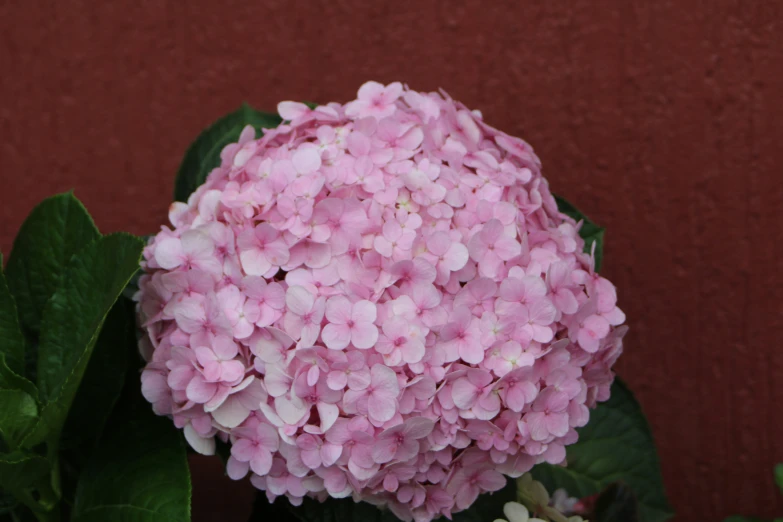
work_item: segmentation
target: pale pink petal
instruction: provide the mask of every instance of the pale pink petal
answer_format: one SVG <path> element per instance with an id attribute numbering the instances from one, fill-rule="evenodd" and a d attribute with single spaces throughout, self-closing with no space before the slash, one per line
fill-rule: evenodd
<path id="1" fill-rule="evenodd" d="M 232 456 L 230 456 L 227 462 L 226 471 L 228 476 L 233 480 L 240 480 L 248 474 L 249 470 L 249 462 L 242 462 L 238 460 Z"/>
<path id="2" fill-rule="evenodd" d="M 368 412 L 371 418 L 379 422 L 385 422 L 389 420 L 394 416 L 396 409 L 396 399 L 384 395 L 372 394 L 368 400 Z"/>
<path id="3" fill-rule="evenodd" d="M 365 349 L 369 348 L 375 345 L 378 339 L 378 330 L 376 326 L 370 323 L 357 323 L 351 330 L 351 342 L 356 348 Z"/>
<path id="4" fill-rule="evenodd" d="M 216 446 L 214 437 L 202 437 L 196 432 L 190 424 L 185 426 L 184 431 L 185 438 L 189 445 L 198 453 L 205 455 L 214 455 Z"/>
<path id="5" fill-rule="evenodd" d="M 240 260 L 244 271 L 249 275 L 262 276 L 268 272 L 272 266 L 265 253 L 256 247 L 240 252 Z"/>
<path id="6" fill-rule="evenodd" d="M 285 101 L 278 103 L 277 108 L 279 115 L 285 120 L 294 120 L 303 116 L 310 112 L 310 108 L 303 103 L 290 101 Z"/>
<path id="7" fill-rule="evenodd" d="M 351 340 L 351 330 L 346 324 L 327 324 L 323 329 L 321 336 L 325 345 L 330 349 L 341 350 L 347 347 Z"/>
<path id="8" fill-rule="evenodd" d="M 352 306 L 349 300 L 345 296 L 330 297 L 326 302 L 325 311 L 326 318 L 330 323 L 339 324 L 346 324 L 351 318 L 352 310 Z"/>
<path id="9" fill-rule="evenodd" d="M 299 148 L 293 155 L 291 159 L 296 171 L 302 174 L 309 174 L 314 172 L 320 168 L 321 164 L 321 159 L 316 148 Z"/>
<path id="10" fill-rule="evenodd" d="M 343 448 L 339 445 L 327 443 L 325 443 L 321 448 L 320 452 L 323 465 L 327 467 L 332 466 L 337 460 L 341 456 Z"/>
<path id="11" fill-rule="evenodd" d="M 321 402 L 317 402 L 317 409 L 321 423 L 321 430 L 324 432 L 330 429 L 339 416 L 339 409 L 337 405 Z"/>
<path id="12" fill-rule="evenodd" d="M 169 270 L 179 267 L 183 260 L 183 252 L 180 238 L 170 237 L 159 241 L 156 245 L 155 250 L 155 261 L 163 268 Z"/>
<path id="13" fill-rule="evenodd" d="M 290 286 L 285 293 L 285 301 L 287 306 L 290 311 L 298 315 L 302 316 L 309 312 L 312 308 L 315 300 L 314 296 L 303 286 Z"/>
<path id="14" fill-rule="evenodd" d="M 459 408 L 466 410 L 472 408 L 478 398 L 478 390 L 467 378 L 459 378 L 452 386 L 451 394 L 455 405 Z"/>
<path id="15" fill-rule="evenodd" d="M 383 438 L 378 440 L 373 444 L 372 451 L 372 457 L 374 461 L 379 464 L 387 463 L 393 459 L 398 447 L 393 438 Z"/>
<path id="16" fill-rule="evenodd" d="M 433 420 L 423 417 L 414 417 L 407 420 L 404 425 L 404 432 L 406 436 L 415 439 L 419 439 L 427 437 L 432 431 L 435 425 Z"/>
<path id="17" fill-rule="evenodd" d="M 256 475 L 263 476 L 267 474 L 271 469 L 273 460 L 270 452 L 263 450 L 259 450 L 249 462 L 250 468 Z"/>
<path id="18" fill-rule="evenodd" d="M 375 303 L 365 300 L 361 300 L 353 304 L 352 315 L 352 319 L 357 322 L 364 322 L 373 323 L 376 319 L 377 315 Z"/>

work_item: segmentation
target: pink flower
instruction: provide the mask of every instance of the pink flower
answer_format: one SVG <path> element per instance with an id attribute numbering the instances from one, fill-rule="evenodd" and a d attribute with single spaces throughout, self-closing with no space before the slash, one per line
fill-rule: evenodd
<path id="1" fill-rule="evenodd" d="M 376 345 L 376 351 L 387 356 L 392 360 L 403 361 L 407 364 L 417 363 L 422 360 L 425 353 L 423 330 L 402 317 L 396 316 L 389 319 L 383 323 L 382 328 L 383 334 L 378 341 Z"/>
<path id="2" fill-rule="evenodd" d="M 505 234 L 503 225 L 498 219 L 492 219 L 485 224 L 480 231 L 473 235 L 468 244 L 470 258 L 479 263 L 479 271 L 482 276 L 493 278 L 497 275 L 503 262 L 513 258 L 521 253 L 521 245 L 513 238 Z"/>
<path id="3" fill-rule="evenodd" d="M 202 373 L 207 382 L 218 382 L 223 381 L 229 383 L 235 382 L 244 378 L 245 367 L 242 362 L 234 359 L 238 354 L 238 348 L 231 338 L 224 336 L 217 336 L 213 341 L 210 347 L 199 347 L 195 348 L 196 357 L 199 363 L 203 367 Z"/>
<path id="4" fill-rule="evenodd" d="M 217 423 L 226 428 L 230 429 L 239 425 L 247 419 L 251 412 L 259 410 L 261 401 L 266 401 L 268 396 L 260 381 L 252 376 L 244 380 L 237 386 L 233 387 L 224 402 L 211 411 L 212 416 Z"/>
<path id="5" fill-rule="evenodd" d="M 538 393 L 538 386 L 532 378 L 531 368 L 527 367 L 522 367 L 511 371 L 505 374 L 497 383 L 502 399 L 509 409 L 514 412 L 520 412 L 535 399 Z"/>
<path id="6" fill-rule="evenodd" d="M 383 464 L 391 461 L 404 462 L 413 458 L 419 453 L 419 444 L 418 440 L 427 437 L 432 431 L 434 424 L 432 420 L 421 417 L 407 419 L 404 423 L 385 430 L 378 435 L 376 443 L 373 448 L 373 458 L 376 463 Z"/>
<path id="7" fill-rule="evenodd" d="M 490 373 L 484 370 L 469 369 L 465 377 L 458 378 L 454 383 L 452 389 L 452 396 L 455 406 L 462 410 L 470 410 L 478 419 L 489 420 L 498 415 L 501 405 L 500 398 Z"/>
<path id="8" fill-rule="evenodd" d="M 295 381 L 294 386 L 294 391 L 297 396 L 311 406 L 315 406 L 319 414 L 320 422 L 318 429 L 318 433 L 323 433 L 330 428 L 339 416 L 339 409 L 336 404 L 342 398 L 339 392 L 329 388 L 324 380 L 318 380 L 311 385 L 307 378 L 309 376 L 303 372 Z"/>
<path id="9" fill-rule="evenodd" d="M 342 449 L 340 445 L 324 442 L 322 438 L 309 434 L 303 434 L 298 437 L 296 441 L 296 446 L 300 449 L 302 462 L 311 469 L 316 469 L 322 466 L 330 466 L 334 464 L 339 457 Z"/>
<path id="10" fill-rule="evenodd" d="M 440 304 L 442 299 L 442 295 L 433 284 L 418 284 L 412 286 L 409 291 L 409 295 L 402 295 L 393 301 L 392 309 L 395 315 L 403 316 L 409 321 L 419 321 L 429 328 L 441 325 L 445 323 L 447 318 L 447 312 Z"/>
<path id="11" fill-rule="evenodd" d="M 279 438 L 276 430 L 270 425 L 253 418 L 248 420 L 246 424 L 234 430 L 235 440 L 232 445 L 230 458 L 239 463 L 246 463 L 255 474 L 262 475 L 268 473 L 272 465 L 272 455 L 279 448 Z"/>
<path id="12" fill-rule="evenodd" d="M 523 351 L 522 345 L 515 341 L 507 341 L 492 348 L 492 354 L 485 364 L 490 369 L 497 375 L 501 377 L 519 367 L 532 366 L 535 361 L 535 357 L 531 354 Z"/>
<path id="13" fill-rule="evenodd" d="M 485 352 L 480 342 L 480 336 L 479 322 L 470 312 L 467 308 L 462 307 L 454 311 L 450 322 L 441 329 L 441 340 L 447 355 L 447 360 L 453 361 L 459 358 L 470 364 L 477 364 L 484 360 Z"/>
<path id="14" fill-rule="evenodd" d="M 244 292 L 248 298 L 244 307 L 244 315 L 246 319 L 260 327 L 266 327 L 272 325 L 280 318 L 285 307 L 285 292 L 282 286 L 277 283 L 267 283 L 263 278 L 254 276 L 248 276 L 243 279 L 242 286 Z"/>
<path id="15" fill-rule="evenodd" d="M 444 232 L 437 232 L 429 236 L 426 244 L 428 253 L 423 255 L 427 260 L 435 266 L 438 274 L 437 282 L 442 284 L 448 282 L 450 274 L 463 268 L 469 259 L 468 250 L 462 243 L 452 241 L 448 234 Z"/>
<path id="16" fill-rule="evenodd" d="M 327 297 L 336 295 L 340 292 L 332 287 L 340 281 L 339 272 L 336 265 L 332 264 L 322 268 L 314 268 L 310 270 L 304 269 L 296 269 L 286 274 L 286 281 L 289 286 L 300 286 L 305 288 L 314 295 Z"/>
<path id="17" fill-rule="evenodd" d="M 557 310 L 548 299 L 544 298 L 536 301 L 529 306 L 515 304 L 504 309 L 508 317 L 514 317 L 517 324 L 517 331 L 516 336 L 544 343 L 551 341 L 554 334 L 550 325 L 554 322 L 557 315 Z"/>
<path id="18" fill-rule="evenodd" d="M 391 220 L 385 222 L 383 226 L 382 235 L 376 236 L 374 242 L 375 250 L 383 256 L 398 259 L 405 256 L 412 247 L 416 234 L 415 230 L 411 228 L 403 228 L 397 220 Z"/>
<path id="19" fill-rule="evenodd" d="M 361 402 L 360 409 L 365 410 L 373 422 L 384 423 L 393 417 L 397 408 L 397 400 L 400 390 L 395 372 L 389 368 L 379 364 L 374 364 L 371 369 L 371 381 L 369 386 L 362 390 L 349 390 L 344 393 L 344 409 L 349 410 L 354 409 Z"/>
<path id="20" fill-rule="evenodd" d="M 318 338 L 325 311 L 325 298 L 321 297 L 317 299 L 305 288 L 301 286 L 291 286 L 286 292 L 286 303 L 288 310 L 284 321 L 285 331 L 295 339 L 299 339 L 299 345 L 303 347 L 313 346 Z"/>
<path id="21" fill-rule="evenodd" d="M 481 493 L 494 491 L 540 462 L 561 463 L 596 402 L 607 400 L 626 329 L 613 284 L 596 273 L 575 221 L 559 212 L 531 146 L 488 125 L 480 115 L 442 92 L 418 93 L 402 85 L 370 82 L 362 86 L 355 101 L 310 107 L 298 102 L 283 102 L 277 107 L 284 124 L 258 134 L 251 125 L 220 152 L 221 162 L 185 203 L 174 203 L 168 211 L 172 228 L 164 227 L 144 248 L 137 312 L 143 333 L 139 348 L 147 364 L 141 375 L 142 393 L 157 414 L 170 416 L 195 452 L 214 455 L 217 439 L 233 445 L 226 472 L 233 480 L 246 477 L 272 501 L 283 494 L 296 506 L 307 496 L 319 499 L 347 497 L 385 507 L 400 519 L 427 522 L 466 509 Z"/>
<path id="22" fill-rule="evenodd" d="M 571 279 L 571 271 L 566 263 L 562 262 L 557 262 L 550 264 L 547 276 L 547 282 L 552 294 L 552 299 L 556 307 L 562 312 L 568 314 L 572 314 L 576 312 L 579 305 L 573 290 L 576 288 Z"/>
<path id="23" fill-rule="evenodd" d="M 376 309 L 374 304 L 366 300 L 361 300 L 352 304 L 347 298 L 339 296 L 330 298 L 326 303 L 326 319 L 330 322 L 324 327 L 322 335 L 324 342 L 328 348 L 342 350 L 352 343 L 356 348 L 367 349 L 374 345 L 378 338 L 378 328 L 373 324 L 376 318 Z"/>
<path id="24" fill-rule="evenodd" d="M 379 120 L 392 114 L 395 110 L 394 103 L 402 93 L 402 85 L 398 82 L 385 86 L 376 82 L 367 82 L 358 90 L 358 99 L 346 105 L 345 111 L 348 116 L 361 118 L 362 117 L 373 116 Z"/>
<path id="25" fill-rule="evenodd" d="M 220 273 L 222 267 L 215 254 L 214 243 L 206 233 L 196 230 L 190 230 L 183 233 L 181 238 L 173 237 L 167 237 L 156 243 L 155 252 L 155 260 L 161 268 L 168 270 L 182 268 L 187 270 L 196 269 L 213 273 Z"/>
<path id="26" fill-rule="evenodd" d="M 274 267 L 278 267 L 285 264 L 289 257 L 289 251 L 284 241 L 279 237 L 279 233 L 268 224 L 262 223 L 251 229 L 243 231 L 237 238 L 237 244 L 241 251 L 239 256 L 244 270 L 248 275 L 263 276 Z"/>
<path id="27" fill-rule="evenodd" d="M 238 287 L 232 285 L 228 285 L 217 292 L 218 300 L 225 316 L 232 325 L 234 337 L 237 339 L 243 339 L 248 337 L 254 332 L 254 321 L 250 320 L 255 318 L 251 310 L 250 319 L 245 312 L 246 296 L 241 293 Z"/>
<path id="28" fill-rule="evenodd" d="M 362 352 L 357 351 L 347 352 L 345 362 L 338 362 L 331 365 L 331 370 L 328 375 L 327 380 L 327 385 L 334 390 L 342 390 L 347 386 L 353 390 L 363 390 L 371 383 L 370 371 L 365 362 L 365 358 Z"/>
<path id="29" fill-rule="evenodd" d="M 487 491 L 497 491 L 503 488 L 506 484 L 506 479 L 498 472 L 488 468 L 488 463 L 472 463 L 463 467 L 457 471 L 449 483 L 447 491 L 455 498 L 456 506 L 461 509 L 465 509 L 473 503 L 480 493 Z"/>

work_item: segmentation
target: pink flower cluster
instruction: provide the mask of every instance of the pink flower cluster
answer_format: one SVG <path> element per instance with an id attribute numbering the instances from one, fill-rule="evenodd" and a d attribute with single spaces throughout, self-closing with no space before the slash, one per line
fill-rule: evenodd
<path id="1" fill-rule="evenodd" d="M 622 349 L 624 314 L 617 308 L 615 286 L 594 272 L 575 221 L 559 213 L 530 145 L 484 124 L 480 115 L 443 94 L 416 92 L 400 85 L 369 82 L 360 88 L 357 99 L 344 105 L 333 103 L 312 109 L 300 103 L 282 102 L 277 109 L 286 122 L 256 140 L 250 127 L 222 151 L 222 162 L 186 203 L 174 203 L 169 211 L 173 229 L 165 228 L 147 245 L 137 309 L 146 334 L 140 346 L 148 363 L 142 375 L 143 392 L 158 414 L 171 416 L 195 450 L 208 454 L 215 451 L 215 436 L 232 445 L 227 474 L 237 480 L 251 473 L 251 482 L 273 499 L 284 494 L 295 505 L 305 497 L 348 497 L 386 506 L 403 520 L 427 521 L 469 507 L 480 493 L 495 491 L 539 462 L 560 463 L 589 416 L 588 408 L 608 397 L 613 365 Z"/>

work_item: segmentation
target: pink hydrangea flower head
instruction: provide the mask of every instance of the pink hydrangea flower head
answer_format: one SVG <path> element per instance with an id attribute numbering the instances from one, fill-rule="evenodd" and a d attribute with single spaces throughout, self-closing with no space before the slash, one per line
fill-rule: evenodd
<path id="1" fill-rule="evenodd" d="M 606 400 L 626 329 L 615 286 L 595 272 L 593 260 L 578 234 L 579 224 L 559 212 L 531 146 L 486 124 L 480 115 L 442 93 L 419 93 L 400 83 L 367 82 L 353 102 L 312 107 L 296 102 L 281 102 L 277 108 L 285 124 L 257 136 L 251 126 L 221 152 L 221 163 L 185 203 L 172 204 L 169 215 L 173 229 L 165 228 L 145 248 L 137 311 L 145 335 L 140 346 L 147 363 L 141 377 L 142 392 L 158 415 L 170 415 L 197 452 L 214 453 L 216 436 L 232 445 L 226 471 L 233 480 L 247 477 L 271 499 L 284 495 L 297 506 L 306 497 L 348 497 L 386 506 L 401 519 L 424 522 L 465 509 L 481 494 L 501 489 L 507 477 L 518 477 L 540 462 L 560 462 L 598 400 Z"/>

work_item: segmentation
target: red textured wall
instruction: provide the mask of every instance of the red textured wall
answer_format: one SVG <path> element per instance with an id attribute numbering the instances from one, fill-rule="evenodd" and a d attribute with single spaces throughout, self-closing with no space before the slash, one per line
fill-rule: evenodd
<path id="1" fill-rule="evenodd" d="M 203 127 L 244 100 L 260 108 L 273 110 L 278 100 L 346 101 L 364 80 L 404 81 L 417 90 L 447 89 L 453 96 L 482 111 L 488 122 L 534 143 L 552 187 L 608 228 L 604 273 L 617 284 L 632 329 L 619 370 L 638 394 L 657 438 L 666 485 L 680 520 L 718 520 L 733 512 L 783 515 L 771 478 L 772 464 L 783 460 L 783 307 L 783 123 L 783 3 L 775 1 L 685 0 L 407 1 L 80 1 L 25 1 L 0 1 L 0 246 L 6 254 L 23 217 L 40 198 L 74 187 L 104 231 L 153 232 L 164 221 L 177 166 L 187 145 Z M 197 466 L 197 511 L 210 505 L 208 462 Z M 216 502 L 229 500 L 231 489 Z"/>

